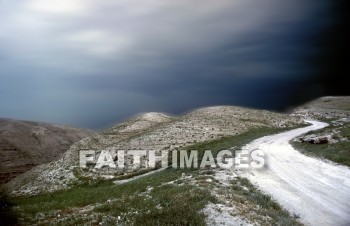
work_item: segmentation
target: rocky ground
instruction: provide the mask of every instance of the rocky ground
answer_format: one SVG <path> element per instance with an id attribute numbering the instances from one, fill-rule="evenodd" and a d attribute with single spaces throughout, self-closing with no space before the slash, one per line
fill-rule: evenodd
<path id="1" fill-rule="evenodd" d="M 342 133 L 341 129 L 349 127 L 350 119 L 350 118 L 341 118 L 341 119 L 330 121 L 330 127 L 319 131 L 314 131 L 298 137 L 292 141 L 301 143 L 306 142 L 312 144 L 335 144 L 339 142 L 349 142 L 348 137 L 344 136 Z"/>
<path id="2" fill-rule="evenodd" d="M 56 224 L 78 224 L 89 223 L 102 225 L 115 224 L 131 224 L 138 225 L 142 223 L 156 224 L 173 222 L 215 225 L 300 225 L 299 217 L 304 217 L 295 211 L 286 212 L 284 202 L 275 203 L 273 194 L 267 195 L 247 180 L 239 169 L 230 170 L 204 169 L 194 171 L 183 170 L 161 169 L 153 171 L 133 168 L 130 155 L 125 158 L 126 168 L 117 170 L 108 168 L 96 170 L 91 163 L 86 169 L 79 168 L 79 150 L 96 150 L 97 154 L 102 150 L 165 150 L 172 151 L 190 148 L 205 150 L 215 147 L 226 148 L 243 145 L 259 137 L 279 131 L 305 125 L 302 119 L 309 118 L 321 119 L 330 123 L 330 127 L 298 137 L 293 141 L 297 143 L 317 145 L 335 145 L 337 151 L 341 147 L 349 147 L 349 97 L 326 97 L 309 103 L 297 109 L 290 115 L 230 106 L 221 106 L 198 109 L 182 116 L 170 116 L 163 113 L 151 113 L 141 114 L 92 136 L 87 137 L 72 145 L 61 158 L 55 161 L 35 167 L 31 170 L 17 177 L 1 188 L 8 192 L 17 204 L 16 211 L 21 213 L 21 222 Z M 270 128 L 254 134 L 258 128 Z M 228 143 L 224 144 L 226 138 L 232 139 Z M 180 215 L 183 221 L 179 220 Z"/>
<path id="3" fill-rule="evenodd" d="M 292 116 L 297 116 L 302 117 L 308 119 L 316 119 L 320 120 L 331 119 L 347 118 L 350 117 L 350 96 L 325 96 L 327 97 L 322 97 L 307 103 L 293 110 Z"/>
<path id="4" fill-rule="evenodd" d="M 84 139 L 76 143 L 57 161 L 52 162 L 48 164 L 39 166 L 24 174 L 16 178 L 6 185 L 6 188 L 14 194 L 36 194 L 42 192 L 50 192 L 67 188 L 81 180 L 92 179 L 105 178 L 106 175 L 115 177 L 129 173 L 133 173 L 134 169 L 129 168 L 119 171 L 107 169 L 97 171 L 93 168 L 83 169 L 79 168 L 79 150 L 109 150 L 113 149 L 120 150 L 168 150 L 170 151 L 183 148 L 190 145 L 217 139 L 222 137 L 244 133 L 250 129 L 264 126 L 273 127 L 290 127 L 302 124 L 301 120 L 295 117 L 290 117 L 286 115 L 270 112 L 230 106 L 218 106 L 199 109 L 180 117 L 172 117 L 159 113 L 149 113 L 141 115 L 126 121 L 111 128 L 102 133 Z"/>
<path id="5" fill-rule="evenodd" d="M 328 123 L 329 126 L 320 130 L 310 132 L 296 138 L 291 142 L 293 146 L 303 153 L 310 156 L 332 161 L 332 162 L 348 166 L 350 166 L 350 97 L 323 97 L 308 103 L 296 109 L 296 111 L 291 115 L 297 115 L 303 118 L 314 118 Z"/>

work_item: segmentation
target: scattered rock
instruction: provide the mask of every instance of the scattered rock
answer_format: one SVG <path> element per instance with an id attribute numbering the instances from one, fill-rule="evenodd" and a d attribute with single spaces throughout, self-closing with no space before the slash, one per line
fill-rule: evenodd
<path id="1" fill-rule="evenodd" d="M 15 179 L 6 185 L 7 189 L 14 194 L 35 194 L 43 192 L 51 192 L 57 190 L 68 188 L 71 184 L 80 182 L 78 178 L 107 179 L 106 175 L 114 176 L 132 174 L 144 169 L 143 167 L 148 163 L 146 158 L 141 158 L 141 168 L 134 168 L 132 164 L 132 160 L 130 156 L 125 158 L 126 167 L 123 169 L 114 169 L 107 167 L 97 170 L 93 168 L 94 164 L 86 169 L 79 168 L 79 150 L 95 150 L 99 152 L 103 150 L 154 150 L 159 151 L 166 150 L 170 151 L 177 150 L 189 145 L 243 133 L 251 129 L 264 126 L 271 127 L 286 127 L 298 125 L 303 123 L 300 119 L 293 117 L 268 111 L 229 106 L 217 106 L 198 109 L 180 117 L 173 117 L 160 113 L 148 113 L 137 116 L 113 127 L 99 134 L 86 138 L 76 143 L 57 161 L 35 168 L 24 175 Z M 117 181 L 114 183 L 120 183 L 123 181 Z"/>

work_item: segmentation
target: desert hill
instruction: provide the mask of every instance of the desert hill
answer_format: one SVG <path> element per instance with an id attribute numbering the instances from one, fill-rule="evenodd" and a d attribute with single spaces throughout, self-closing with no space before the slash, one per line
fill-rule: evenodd
<path id="1" fill-rule="evenodd" d="M 103 150 L 111 151 L 116 150 L 167 150 L 171 152 L 179 150 L 198 150 L 202 153 L 206 150 L 239 150 L 264 148 L 265 154 L 277 145 L 283 151 L 293 148 L 283 139 L 291 134 L 307 132 L 308 136 L 323 131 L 340 130 L 336 135 L 341 141 L 334 143 L 335 151 L 342 152 L 341 147 L 348 148 L 348 114 L 349 98 L 341 97 L 325 97 L 304 105 L 290 115 L 233 106 L 219 106 L 196 109 L 184 115 L 174 116 L 153 112 L 140 114 L 103 131 L 91 135 L 73 144 L 58 160 L 37 166 L 13 179 L 2 187 L 16 204 L 22 220 L 19 222 L 44 223 L 81 224 L 85 223 L 102 224 L 156 224 L 167 225 L 176 222 L 180 225 L 190 222 L 194 225 L 274 225 L 298 225 L 312 219 L 321 219 L 320 222 L 331 221 L 340 217 L 316 214 L 303 209 L 296 211 L 291 207 L 295 202 L 285 206 L 283 200 L 290 200 L 287 195 L 285 199 L 274 201 L 276 190 L 280 175 L 292 177 L 286 181 L 292 182 L 292 189 L 286 187 L 285 178 L 278 192 L 291 191 L 294 198 L 293 181 L 308 174 L 310 170 L 301 168 L 308 166 L 309 157 L 298 154 L 299 149 L 289 153 L 301 157 L 297 161 L 298 168 L 301 172 L 295 177 L 292 173 L 294 164 L 289 164 L 291 159 L 282 152 L 268 155 L 268 159 L 276 164 L 283 164 L 287 173 L 281 175 L 279 170 L 275 173 L 269 162 L 260 177 L 258 171 L 246 171 L 239 169 L 202 168 L 198 169 L 156 169 L 134 168 L 131 156 L 124 157 L 126 167 L 122 169 L 114 169 L 107 167 L 99 169 L 94 168 L 99 153 Z M 94 150 L 96 155 L 86 168 L 79 167 L 79 154 L 80 150 Z M 329 127 L 315 131 L 308 131 L 316 125 L 328 125 L 322 122 L 309 121 L 312 125 L 306 126 L 303 118 L 320 119 L 329 123 Z M 325 167 L 336 168 L 341 176 L 344 168 L 327 163 Z M 257 186 L 271 185 L 272 192 L 262 190 Z M 312 189 L 316 197 L 324 195 L 317 193 L 319 189 Z M 347 205 L 343 197 L 337 199 L 343 205 Z M 141 155 L 141 162 L 147 163 L 147 158 Z M 329 178 L 339 187 L 337 179 Z M 268 173 L 272 175 L 270 180 L 265 179 Z M 305 195 L 303 187 L 298 195 Z M 330 203 L 332 207 L 336 206 L 340 209 L 347 209 Z M 114 155 L 112 161 L 117 161 L 118 156 Z M 322 180 L 324 175 L 318 175 L 317 179 Z M 302 180 L 299 185 L 306 185 Z M 320 162 L 314 165 L 320 167 Z M 316 144 L 315 148 L 322 147 Z"/>
<path id="2" fill-rule="evenodd" d="M 133 173 L 133 169 L 127 168 L 116 173 L 112 172 L 108 169 L 97 171 L 92 168 L 83 170 L 79 167 L 79 150 L 108 150 L 112 149 L 123 150 L 174 150 L 198 143 L 209 141 L 228 136 L 241 134 L 253 128 L 264 127 L 290 127 L 298 125 L 302 123 L 300 119 L 277 113 L 266 111 L 230 106 L 218 106 L 198 109 L 191 112 L 183 116 L 175 117 L 168 116 L 162 113 L 148 113 L 137 116 L 102 132 L 84 139 L 74 144 L 59 160 L 43 165 L 39 166 L 16 178 L 6 185 L 7 189 L 16 194 L 33 194 L 58 190 L 68 188 L 73 184 L 79 183 L 82 178 L 87 179 L 112 178 L 118 175 Z"/>
<path id="3" fill-rule="evenodd" d="M 3 183 L 20 174 L 27 171 L 36 166 L 59 159 L 63 154 L 72 144 L 86 137 L 94 134 L 94 132 L 88 130 L 80 129 L 62 125 L 55 125 L 46 123 L 25 121 L 16 120 L 10 119 L 0 118 L 0 183 Z"/>
<path id="4" fill-rule="evenodd" d="M 306 118 L 320 119 L 321 120 L 333 118 L 343 118 L 350 117 L 350 96 L 325 96 L 327 97 L 322 97 L 304 104 L 298 107 L 294 110 L 293 115 L 300 116 Z"/>

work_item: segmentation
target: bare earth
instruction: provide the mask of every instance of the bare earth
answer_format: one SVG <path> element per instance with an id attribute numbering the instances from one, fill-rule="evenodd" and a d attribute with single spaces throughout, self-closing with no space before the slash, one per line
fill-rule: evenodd
<path id="1" fill-rule="evenodd" d="M 252 150 L 259 149 L 264 152 L 266 164 L 264 169 L 257 170 L 251 169 L 247 170 L 243 170 L 242 174 L 266 193 L 268 193 L 282 205 L 292 213 L 299 215 L 302 222 L 308 225 L 350 225 L 350 168 L 338 165 L 318 159 L 308 157 L 295 150 L 289 143 L 290 140 L 308 131 L 320 129 L 327 126 L 327 123 L 315 121 L 307 121 L 313 125 L 303 128 L 295 129 L 290 131 L 270 136 L 263 137 L 255 140 L 243 147 L 243 149 Z"/>
<path id="2" fill-rule="evenodd" d="M 11 179 L 31 169 L 36 166 L 50 162 L 59 159 L 70 146 L 81 139 L 95 134 L 93 131 L 75 128 L 63 125 L 56 125 L 47 123 L 26 121 L 1 118 L 0 116 L 0 184 L 5 183 Z"/>

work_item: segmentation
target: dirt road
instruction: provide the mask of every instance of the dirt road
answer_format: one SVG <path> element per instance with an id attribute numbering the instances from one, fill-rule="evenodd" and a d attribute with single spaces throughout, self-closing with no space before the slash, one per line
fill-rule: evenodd
<path id="1" fill-rule="evenodd" d="M 295 150 L 289 143 L 290 140 L 308 131 L 320 129 L 327 126 L 327 123 L 312 121 L 307 121 L 313 125 L 303 128 L 295 129 L 290 131 L 270 136 L 263 137 L 253 141 L 242 148 L 249 150 L 259 149 L 263 151 L 265 155 L 266 166 L 262 169 L 251 169 L 242 171 L 242 175 L 246 177 L 253 183 L 257 185 L 260 189 L 269 194 L 288 210 L 300 216 L 302 222 L 309 225 L 350 225 L 350 168 L 333 164 L 332 163 L 309 157 Z"/>

